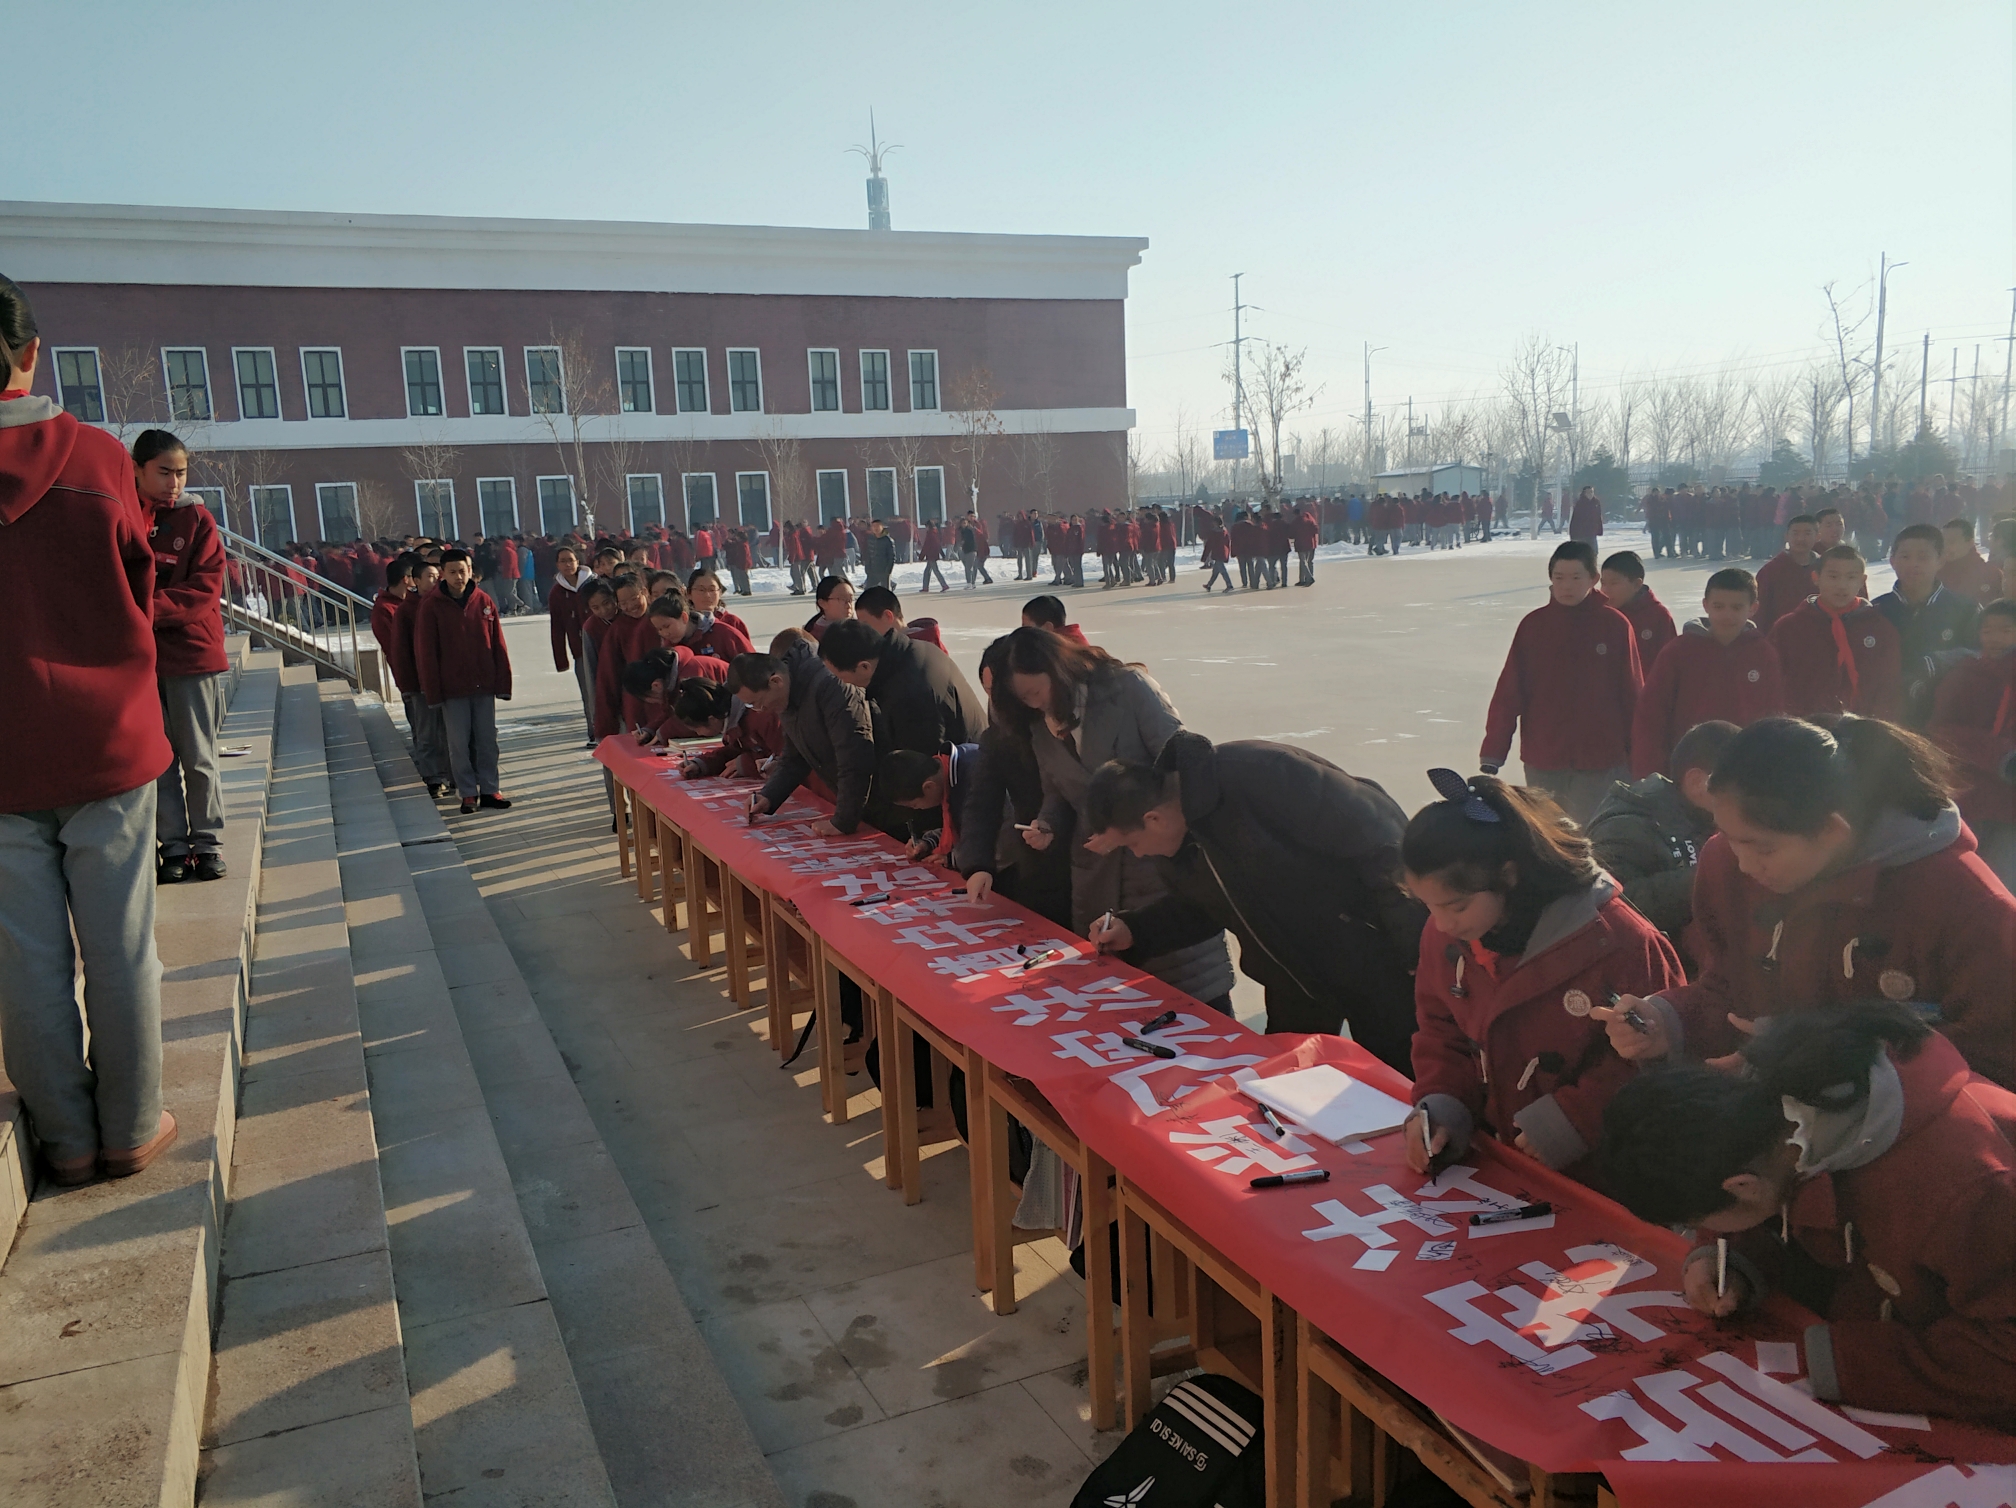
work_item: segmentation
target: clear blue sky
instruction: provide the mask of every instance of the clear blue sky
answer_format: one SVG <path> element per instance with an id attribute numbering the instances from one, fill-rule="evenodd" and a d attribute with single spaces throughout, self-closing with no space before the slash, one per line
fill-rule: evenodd
<path id="1" fill-rule="evenodd" d="M 1163 443 L 1178 403 L 1209 423 L 1221 414 L 1231 272 L 1244 272 L 1253 333 L 1308 349 L 1323 394 L 1313 422 L 1347 422 L 1360 409 L 1359 342 L 1376 344 L 1375 400 L 1440 399 L 1487 387 L 1524 331 L 1580 343 L 1586 384 L 1632 370 L 1795 360 L 1817 341 L 1827 280 L 1858 285 L 1884 250 L 1912 264 L 1892 278 L 1892 341 L 1960 343 L 1966 372 L 1977 340 L 1999 377 L 2016 257 L 2010 4 L 1955 0 L 1919 7 L 1851 0 L 1665 4 L 1282 4 L 748 5 L 437 3 L 14 0 L 6 24 L 16 104 L 0 197 L 252 207 L 855 226 L 864 223 L 862 165 L 844 149 L 865 138 L 869 105 L 897 150 L 889 165 L 898 228 L 1143 235 L 1151 240 L 1130 301 L 1131 390 L 1151 450 Z"/>

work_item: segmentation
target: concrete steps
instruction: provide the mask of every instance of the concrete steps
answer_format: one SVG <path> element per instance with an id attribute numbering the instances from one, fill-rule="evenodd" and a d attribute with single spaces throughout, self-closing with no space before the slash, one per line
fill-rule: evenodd
<path id="1" fill-rule="evenodd" d="M 485 1114 L 495 1134 L 593 1435 L 617 1501 L 625 1508 L 783 1508 L 785 1499 L 608 1152 L 477 885 L 411 763 L 405 739 L 382 705 L 362 701 L 357 706 L 385 799 L 457 1019 Z M 594 959 L 583 958 L 584 988 L 593 980 Z"/>
<path id="2" fill-rule="evenodd" d="M 283 670 L 278 741 L 245 1043 L 239 1128 L 223 1254 L 225 1280 L 202 1465 L 202 1499 L 208 1505 L 265 1503 L 419 1505 L 421 1498 L 370 1095 L 368 1091 L 324 741 L 321 694 L 311 666 Z"/>
<path id="3" fill-rule="evenodd" d="M 223 743 L 247 752 L 224 762 L 226 879 L 166 888 L 157 897 L 157 945 L 163 965 L 164 1098 L 180 1125 L 179 1143 L 141 1176 L 69 1189 L 29 1189 L 18 1121 L 3 1139 L 8 1168 L 0 1171 L 0 1218 L 19 1216 L 0 1283 L 0 1502 L 14 1508 L 183 1504 L 193 1497 L 217 1297 L 219 1244 L 237 1126 L 237 1084 L 280 676 L 277 654 L 248 654 L 241 640 L 233 645 L 234 683 Z"/>
<path id="4" fill-rule="evenodd" d="M 510 1051 L 525 1027 L 530 1003 L 505 987 L 510 958 L 500 942 L 476 939 L 448 897 L 431 917 L 423 905 L 422 884 L 438 892 L 460 866 L 453 848 L 409 806 L 403 833 L 379 778 L 356 702 L 335 684 L 325 687 L 322 706 L 342 887 L 376 1132 L 420 1478 L 428 1500 L 453 1498 L 457 1505 L 614 1505 L 616 1501 L 547 1282 L 480 1082 L 477 1061 Z"/>

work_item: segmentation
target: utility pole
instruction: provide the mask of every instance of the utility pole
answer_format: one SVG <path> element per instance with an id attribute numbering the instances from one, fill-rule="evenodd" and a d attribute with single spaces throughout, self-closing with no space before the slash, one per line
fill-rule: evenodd
<path id="1" fill-rule="evenodd" d="M 1958 350 L 1957 345 L 1952 349 L 1949 382 L 1949 405 L 1947 435 L 1950 443 L 1957 434 L 1957 370 Z"/>
<path id="2" fill-rule="evenodd" d="M 1881 388 L 1883 365 L 1883 348 L 1887 302 L 1887 272 L 1908 263 L 1888 264 L 1887 253 L 1882 253 L 1880 262 L 1878 307 L 1871 395 L 1870 444 L 1869 449 L 1872 455 L 1880 446 L 1879 427 L 1881 420 Z"/>
<path id="3" fill-rule="evenodd" d="M 1920 405 L 1918 419 L 1918 433 L 1922 433 L 1925 427 L 1927 408 L 1927 393 L 1929 373 L 1929 350 L 1930 336 L 1928 330 L 1924 336 L 1921 354 L 1921 384 Z"/>
<path id="4" fill-rule="evenodd" d="M 1373 410 L 1370 386 L 1370 355 L 1388 348 L 1371 348 L 1368 341 L 1364 343 L 1364 412 L 1365 442 L 1364 455 L 1368 473 L 1366 479 L 1368 486 L 1373 481 L 1372 473 L 1374 465 L 1372 436 L 1373 422 Z M 2016 330 L 2016 324 L 2012 324 L 2012 330 Z M 2007 405 L 2005 392 L 2005 412 Z"/>
<path id="5" fill-rule="evenodd" d="M 2011 387 L 2011 358 L 2016 355 L 2016 288 L 2012 288 L 2012 310 L 2009 335 L 2005 341 L 2005 377 L 1998 432 L 1999 449 L 2008 449 L 2008 430 Z"/>
<path id="6" fill-rule="evenodd" d="M 1244 274 L 1237 274 L 1230 277 L 1234 284 L 1234 303 L 1233 308 L 1235 331 L 1233 343 L 1234 357 L 1234 407 L 1233 430 L 1243 429 L 1243 348 L 1242 315 L 1246 307 L 1241 300 L 1239 284 Z M 1234 491 L 1238 489 L 1239 479 L 1238 474 L 1239 462 L 1235 459 L 1233 471 Z"/>
<path id="7" fill-rule="evenodd" d="M 1967 433 L 1966 459 L 1971 468 L 1974 461 L 1973 448 L 1976 427 L 1980 419 L 1979 386 L 1981 355 L 1981 346 L 1977 343 L 1974 355 L 1973 371 L 1970 383 L 1970 409 Z"/>

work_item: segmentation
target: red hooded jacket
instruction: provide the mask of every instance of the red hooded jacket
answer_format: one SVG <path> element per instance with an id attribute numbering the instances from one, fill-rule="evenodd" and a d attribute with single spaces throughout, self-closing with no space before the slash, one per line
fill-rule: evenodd
<path id="1" fill-rule="evenodd" d="M 1666 767 L 1673 748 L 1686 732 L 1703 721 L 1725 720 L 1741 726 L 1783 712 L 1784 692 L 1778 656 L 1767 637 L 1751 624 L 1727 647 L 1713 637 L 1704 618 L 1688 622 L 1686 629 L 1652 666 L 1639 696 L 1632 735 L 1632 775 L 1641 779 L 1654 773 L 1677 774 Z"/>
<path id="2" fill-rule="evenodd" d="M 1893 1412 L 1934 1413 L 2007 1431 L 2016 1426 L 2016 1273 L 2010 1232 L 2016 1229 L 2016 1096 L 1971 1071 L 1950 1042 L 1935 1032 L 1907 1058 L 1890 1057 L 1896 1077 L 1887 1098 L 1891 1110 L 1901 1090 L 1901 1117 L 1888 1144 L 1870 1158 L 1863 1142 L 1819 1159 L 1821 1168 L 1799 1182 L 1786 1207 L 1784 1231 L 1811 1262 L 1837 1276 L 1822 1325 L 1806 1332 L 1808 1366 L 1817 1381 L 1830 1370 L 1833 1384 L 1822 1395 L 1851 1406 Z M 1768 1278 L 1785 1260 L 1778 1221 L 1747 1231 L 1735 1248 Z M 1879 1144 L 1884 1133 L 1871 1126 L 1873 1093 L 1861 1120 Z M 1815 1350 L 1823 1350 L 1832 1366 L 1815 1369 Z M 1874 1083 L 1888 1080 L 1879 1064 Z"/>
<path id="3" fill-rule="evenodd" d="M 1431 925 L 1423 930 L 1415 990 L 1417 1026 L 1411 1049 L 1416 1103 L 1436 1094 L 1460 1102 L 1475 1128 L 1490 1131 L 1509 1145 L 1523 1130 L 1541 1161 L 1572 1171 L 1601 1140 L 1602 1108 L 1635 1070 L 1611 1048 L 1603 1024 L 1588 1017 L 1586 1006 L 1605 1003 L 1610 992 L 1640 994 L 1678 984 L 1685 978 L 1673 945 L 1622 898 L 1618 883 L 1604 874 L 1595 886 L 1556 901 L 1543 911 L 1523 956 L 1500 956 L 1454 940 Z M 1430 1103 L 1430 1115 L 1438 1126 L 1450 1119 L 1454 1107 Z"/>
<path id="4" fill-rule="evenodd" d="M 597 738 L 606 737 L 623 730 L 626 725 L 623 703 L 623 672 L 631 661 L 660 646 L 659 637 L 648 614 L 633 618 L 621 614 L 610 620 L 597 645 L 595 698 Z"/>
<path id="5" fill-rule="evenodd" d="M 753 652 L 753 646 L 745 631 L 717 612 L 709 626 L 705 631 L 698 629 L 697 620 L 683 643 L 698 656 L 712 656 L 724 664 L 741 654 Z"/>
<path id="6" fill-rule="evenodd" d="M 1750 1018 L 1880 996 L 1937 1009 L 1940 1028 L 1966 1056 L 1971 1067 L 2006 1086 L 2016 1082 L 2016 902 L 1978 856 L 1975 840 L 1954 808 L 1925 821 L 1895 811 L 1883 813 L 1861 840 L 1853 866 L 1782 897 L 1742 875 L 1733 849 L 1719 833 L 1702 848 L 1693 887 L 1693 934 L 1703 966 L 1696 982 L 1664 992 L 1669 1028 L 1684 1030 L 1683 1051 L 1694 1059 L 1727 1055 L 1740 1043 L 1727 1014 Z"/>
<path id="7" fill-rule="evenodd" d="M 1502 766 L 1509 756 L 1515 724 L 1521 729 L 1521 759 L 1530 769 L 1603 771 L 1629 764 L 1632 722 L 1642 679 L 1633 626 L 1597 589 L 1573 609 L 1551 600 L 1521 619 L 1490 704 L 1480 762 Z"/>
<path id="8" fill-rule="evenodd" d="M 1758 600 L 1753 620 L 1760 629 L 1768 633 L 1780 619 L 1799 608 L 1817 589 L 1817 554 L 1802 565 L 1786 550 L 1773 557 L 1758 570 L 1756 577 Z"/>
<path id="9" fill-rule="evenodd" d="M 225 555 L 221 536 L 209 509 L 190 497 L 179 505 L 154 506 L 150 517 L 149 542 L 155 555 L 156 575 L 153 614 L 158 676 L 216 675 L 229 669 L 221 610 Z"/>
<path id="10" fill-rule="evenodd" d="M 421 691 L 430 706 L 438 706 L 451 699 L 488 695 L 508 700 L 512 693 L 512 671 L 496 605 L 486 592 L 472 584 L 458 603 L 443 582 L 423 596 L 414 616 L 414 662 Z"/>
<path id="11" fill-rule="evenodd" d="M 2001 772 L 2016 750 L 2016 653 L 2006 654 L 1996 661 L 1973 655 L 1953 667 L 1939 684 L 1929 735 L 1955 759 L 1961 788 L 1957 800 L 1964 819 L 1976 828 L 1985 822 L 2016 822 L 2016 789 Z"/>
<path id="12" fill-rule="evenodd" d="M 555 670 L 563 673 L 570 668 L 569 654 L 577 661 L 581 658 L 583 624 L 592 616 L 585 601 L 585 590 L 596 578 L 583 567 L 578 573 L 576 584 L 570 587 L 562 577 L 555 575 L 548 599 L 549 627 Z"/>
<path id="13" fill-rule="evenodd" d="M 410 645 L 403 670 L 396 648 L 398 640 L 398 619 L 406 598 L 392 596 L 382 590 L 373 601 L 370 622 L 371 630 L 396 685 L 403 694 L 415 690 L 401 675 L 411 676 Z"/>
<path id="14" fill-rule="evenodd" d="M 1769 633 L 1779 656 L 1784 679 L 1786 714 L 1796 716 L 1844 712 L 1895 721 L 1901 719 L 1903 703 L 1900 641 L 1896 630 L 1881 611 L 1862 601 L 1841 617 L 1855 669 L 1853 678 L 1841 662 L 1830 616 L 1815 597 L 1778 621 Z"/>
<path id="15" fill-rule="evenodd" d="M 1650 585 L 1642 585 L 1626 603 L 1613 605 L 1631 622 L 1637 642 L 1641 673 L 1649 677 L 1656 660 L 1679 634 L 1669 609 L 1656 597 Z"/>
<path id="16" fill-rule="evenodd" d="M 109 434 L 80 424 L 45 397 L 19 396 L 0 401 L 0 601 L 6 604 L 5 652 L 0 652 L 0 702 L 19 733 L 0 742 L 0 812 L 17 813 L 80 805 L 124 793 L 157 779 L 173 757 L 163 730 L 151 612 L 156 568 L 128 454 Z"/>

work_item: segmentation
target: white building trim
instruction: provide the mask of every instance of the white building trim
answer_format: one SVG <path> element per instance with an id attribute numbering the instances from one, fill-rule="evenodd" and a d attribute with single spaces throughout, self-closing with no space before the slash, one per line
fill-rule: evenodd
<path id="1" fill-rule="evenodd" d="M 207 450 L 258 449 L 283 451 L 442 444 L 460 446 L 495 445 L 552 445 L 552 436 L 541 418 L 512 415 L 409 419 L 244 420 L 213 422 L 204 429 L 202 447 Z M 901 436 L 952 437 L 961 432 L 956 411 L 784 414 L 638 414 L 585 416 L 582 422 L 584 439 L 595 442 L 618 439 L 647 443 L 694 441 L 752 442 L 780 434 L 793 439 L 859 441 Z M 1002 434 L 1118 433 L 1131 429 L 1136 421 L 1132 408 L 1069 408 L 996 411 Z"/>
<path id="2" fill-rule="evenodd" d="M 0 263 L 17 282 L 285 287 L 633 291 L 686 293 L 1001 299 L 1125 299 L 1128 273 L 1149 243 L 1143 238 L 995 234 L 363 214 L 0 201 Z"/>

